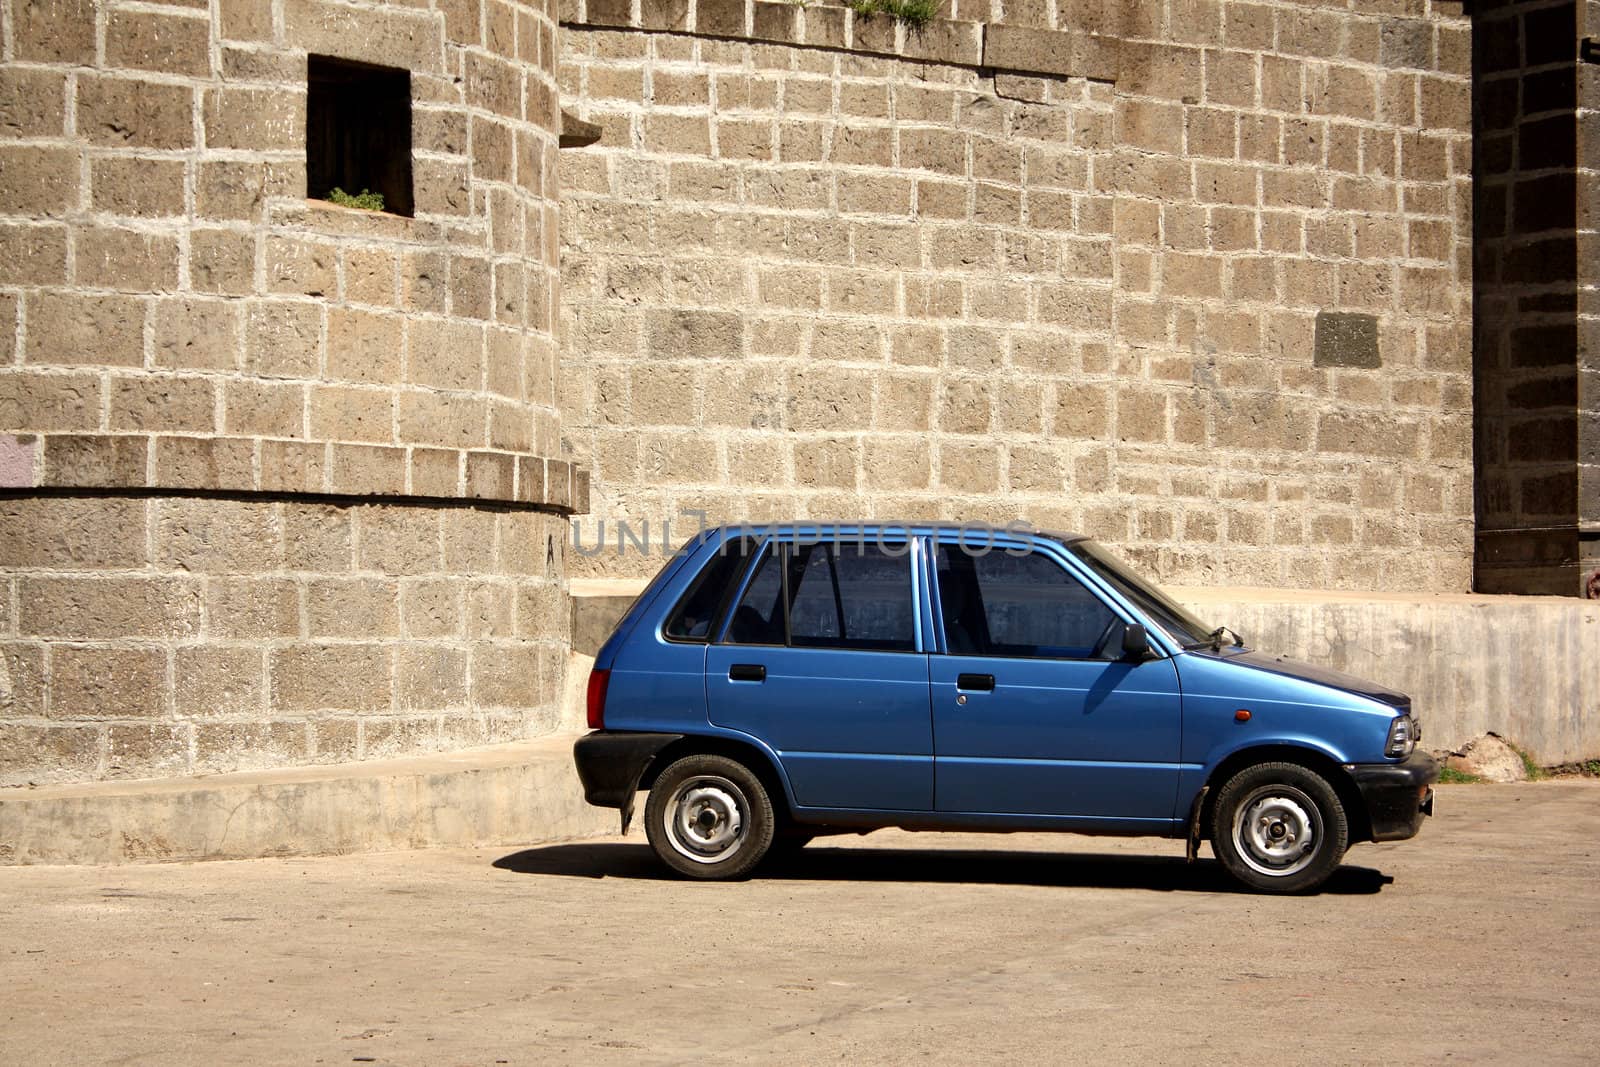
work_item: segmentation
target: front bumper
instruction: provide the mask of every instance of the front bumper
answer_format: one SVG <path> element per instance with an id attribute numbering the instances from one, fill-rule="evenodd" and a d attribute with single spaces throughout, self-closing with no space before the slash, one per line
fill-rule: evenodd
<path id="1" fill-rule="evenodd" d="M 1394 841 L 1408 839 L 1418 834 L 1424 818 L 1432 814 L 1433 798 L 1432 786 L 1440 774 L 1437 762 L 1428 752 L 1416 751 L 1404 762 L 1393 764 L 1349 764 L 1349 771 L 1364 801 L 1374 841 Z"/>

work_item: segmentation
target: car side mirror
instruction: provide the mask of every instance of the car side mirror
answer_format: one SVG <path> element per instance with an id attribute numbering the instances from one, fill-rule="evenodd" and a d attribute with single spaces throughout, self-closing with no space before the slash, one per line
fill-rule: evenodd
<path id="1" fill-rule="evenodd" d="M 1124 629 L 1122 639 L 1123 659 L 1140 662 L 1150 657 L 1151 649 L 1146 628 L 1142 623 L 1127 623 Z"/>

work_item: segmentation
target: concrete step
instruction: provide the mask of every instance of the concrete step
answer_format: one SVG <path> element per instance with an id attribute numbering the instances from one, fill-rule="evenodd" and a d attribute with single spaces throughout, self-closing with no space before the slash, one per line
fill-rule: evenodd
<path id="1" fill-rule="evenodd" d="M 535 740 L 425 757 L 181 779 L 98 783 L 0 790 L 0 864 L 107 864 L 316 855 L 438 847 L 511 846 L 615 833 L 618 813 L 586 805 L 573 765 L 570 748 L 576 735 L 554 735 Z"/>

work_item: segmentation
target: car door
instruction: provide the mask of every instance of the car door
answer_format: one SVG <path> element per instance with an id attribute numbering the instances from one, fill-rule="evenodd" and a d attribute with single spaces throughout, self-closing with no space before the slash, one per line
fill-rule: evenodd
<path id="1" fill-rule="evenodd" d="M 933 757 L 927 657 L 922 651 L 914 587 L 913 557 L 907 541 L 774 539 L 768 543 L 752 570 L 717 643 L 708 649 L 705 684 L 712 723 L 761 738 L 776 751 L 799 804 L 806 807 L 928 811 L 933 799 Z"/>
<path id="2" fill-rule="evenodd" d="M 935 741 L 936 808 L 941 812 L 1007 813 L 1072 817 L 1086 822 L 1150 823 L 1152 830 L 1167 830 L 1174 813 L 1180 756 L 1181 704 L 1176 670 L 1168 657 L 1132 662 L 1120 658 L 1124 617 L 1076 577 L 1061 560 L 1035 544 L 970 550 L 952 540 L 931 546 L 941 648 L 929 658 Z"/>

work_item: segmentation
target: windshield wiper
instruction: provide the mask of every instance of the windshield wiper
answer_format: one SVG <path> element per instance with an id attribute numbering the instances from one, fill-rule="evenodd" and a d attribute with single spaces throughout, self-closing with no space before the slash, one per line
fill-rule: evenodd
<path id="1" fill-rule="evenodd" d="M 1233 637 L 1233 647 L 1242 647 L 1244 643 L 1242 638 L 1237 632 L 1226 626 L 1220 626 L 1208 635 L 1208 640 L 1213 651 L 1220 651 L 1222 646 L 1222 638 L 1225 633 L 1231 633 Z"/>

